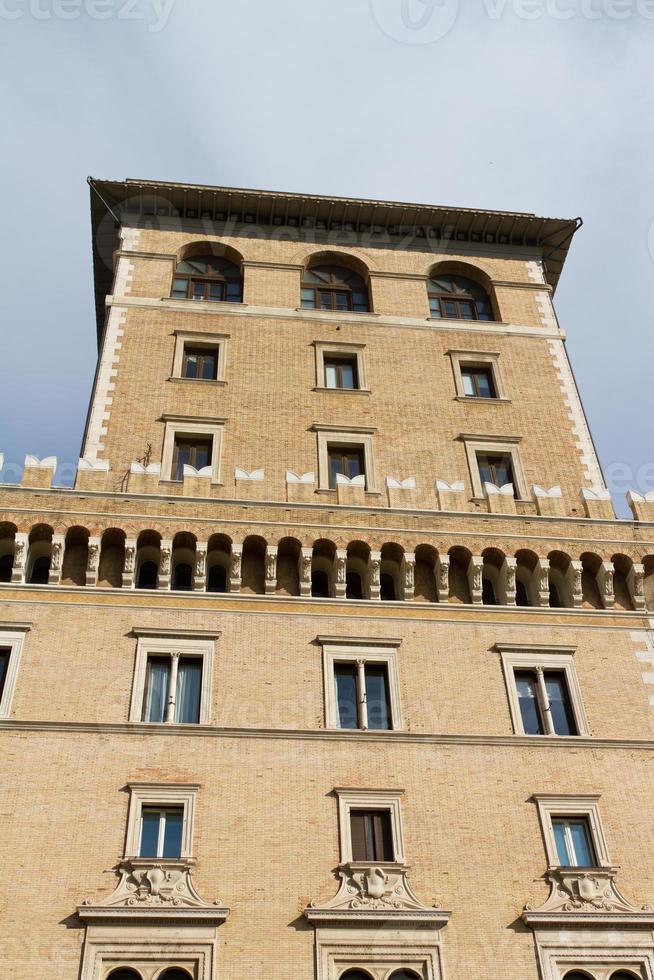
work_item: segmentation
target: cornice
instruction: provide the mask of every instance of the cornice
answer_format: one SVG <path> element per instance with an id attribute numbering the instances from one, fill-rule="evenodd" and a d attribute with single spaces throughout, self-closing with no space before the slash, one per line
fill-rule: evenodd
<path id="1" fill-rule="evenodd" d="M 599 749 L 654 752 L 654 740 L 616 739 L 585 737 L 461 734 L 442 734 L 321 729 L 317 730 L 233 728 L 201 725 L 183 726 L 160 724 L 34 721 L 12 720 L 0 720 L 0 733 L 42 732 L 53 734 L 94 734 L 102 736 L 110 734 L 141 738 L 161 737 L 180 738 L 210 738 L 303 741 L 323 741 L 386 744 L 440 745 L 464 749 L 471 746 L 481 746 L 490 749 L 507 749 L 561 751 L 569 755 L 570 749 L 586 750 L 592 754 Z"/>

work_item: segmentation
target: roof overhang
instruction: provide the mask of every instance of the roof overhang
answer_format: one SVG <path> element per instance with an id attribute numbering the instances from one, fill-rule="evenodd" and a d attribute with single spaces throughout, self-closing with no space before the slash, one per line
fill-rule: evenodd
<path id="1" fill-rule="evenodd" d="M 539 217 L 531 213 L 493 211 L 360 199 L 130 179 L 113 181 L 90 178 L 96 310 L 99 337 L 104 327 L 105 297 L 111 290 L 113 271 L 113 253 L 119 244 L 118 231 L 120 224 L 145 220 L 168 219 L 211 223 L 211 233 L 216 233 L 215 224 L 304 229 L 309 232 L 370 236 L 411 247 L 428 244 L 431 249 L 444 249 L 457 244 L 535 248 L 542 254 L 548 284 L 556 288 L 572 237 L 581 225 L 581 219 L 559 219 Z"/>

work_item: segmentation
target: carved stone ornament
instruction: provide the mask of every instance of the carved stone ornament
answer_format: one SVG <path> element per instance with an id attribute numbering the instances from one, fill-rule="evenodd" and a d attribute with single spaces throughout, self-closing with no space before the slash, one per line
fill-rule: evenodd
<path id="1" fill-rule="evenodd" d="M 163 546 L 160 550 L 160 573 L 165 576 L 170 574 L 171 562 L 171 548 L 167 546 Z"/>
<path id="2" fill-rule="evenodd" d="M 134 546 L 129 545 L 125 547 L 124 570 L 125 573 L 132 573 L 134 570 L 135 550 Z"/>
<path id="3" fill-rule="evenodd" d="M 451 913 L 443 911 L 441 905 L 427 906 L 420 902 L 413 892 L 408 881 L 408 866 L 395 864 L 373 865 L 356 862 L 342 865 L 338 869 L 340 887 L 336 896 L 324 905 L 319 906 L 313 901 L 304 911 L 305 917 L 312 922 L 324 922 L 339 921 L 345 923 L 393 922 L 397 921 L 423 923 L 439 928 L 447 923 Z"/>
<path id="4" fill-rule="evenodd" d="M 539 909 L 527 904 L 521 916 L 528 925 L 545 925 L 550 923 L 555 926 L 577 923 L 595 923 L 599 925 L 635 922 L 641 923 L 650 928 L 654 925 L 654 914 L 649 906 L 636 907 L 627 901 L 618 890 L 616 882 L 617 868 L 586 869 L 570 868 L 550 868 L 546 876 L 550 886 L 550 893 L 545 903 Z"/>
<path id="5" fill-rule="evenodd" d="M 240 578 L 241 574 L 241 562 L 242 554 L 240 550 L 233 549 L 230 558 L 230 575 L 234 578 Z"/>
<path id="6" fill-rule="evenodd" d="M 196 892 L 191 879 L 193 871 L 191 862 L 182 861 L 174 862 L 169 861 L 159 862 L 143 859 L 133 859 L 122 862 L 118 867 L 120 879 L 113 893 L 104 901 L 96 903 L 89 897 L 77 911 L 82 920 L 122 918 L 173 918 L 224 921 L 230 912 L 221 902 L 207 903 Z"/>
<path id="7" fill-rule="evenodd" d="M 51 557 L 51 570 L 59 570 L 61 566 L 62 544 L 59 542 L 53 542 L 52 546 Z"/>
<path id="8" fill-rule="evenodd" d="M 206 571 L 206 562 L 207 554 L 206 550 L 196 550 L 195 569 L 195 574 L 198 576 L 204 576 Z"/>
<path id="9" fill-rule="evenodd" d="M 99 553 L 99 545 L 95 543 L 88 545 L 87 571 L 94 571 L 97 569 Z"/>

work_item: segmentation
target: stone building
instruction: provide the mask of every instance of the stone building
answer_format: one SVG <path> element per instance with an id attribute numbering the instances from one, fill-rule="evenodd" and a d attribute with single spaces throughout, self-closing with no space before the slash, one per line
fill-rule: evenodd
<path id="1" fill-rule="evenodd" d="M 98 366 L 75 487 L 52 486 L 57 460 L 26 457 L 22 483 L 0 487 L 0 721 L 3 810 L 0 954 L 5 975 L 30 980 L 525 980 L 653 980 L 654 968 L 654 871 L 651 764 L 654 745 L 654 499 L 630 493 L 633 520 L 615 519 L 551 300 L 578 222 L 519 214 L 135 181 L 90 181 L 99 351 Z"/>

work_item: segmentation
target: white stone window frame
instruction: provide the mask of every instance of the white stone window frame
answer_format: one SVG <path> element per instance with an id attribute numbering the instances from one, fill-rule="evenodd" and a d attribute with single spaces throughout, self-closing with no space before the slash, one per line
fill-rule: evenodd
<path id="1" fill-rule="evenodd" d="M 589 942 L 586 937 L 580 938 L 579 946 L 570 942 L 570 934 L 555 932 L 551 939 L 544 934 L 539 936 L 538 945 L 539 956 L 543 971 L 543 980 L 563 980 L 568 973 L 576 970 L 587 973 L 594 980 L 610 980 L 616 972 L 622 970 L 633 973 L 635 978 L 644 978 L 654 980 L 654 950 L 643 948 L 649 938 L 644 936 L 645 942 L 641 947 L 630 942 L 628 932 L 622 931 L 618 933 L 620 940 L 619 945 L 615 945 L 617 933 L 612 934 L 610 942 L 606 940 L 606 932 L 602 931 L 599 938 L 599 945 Z"/>
<path id="2" fill-rule="evenodd" d="M 84 947 L 84 962 L 80 980 L 106 980 L 114 970 L 132 968 L 145 980 L 158 980 L 168 969 L 179 967 L 189 972 L 190 976 L 199 980 L 214 980 L 214 967 L 217 945 L 212 927 L 192 925 L 176 930 L 173 939 L 169 925 L 162 927 L 149 925 L 138 932 L 138 938 L 130 936 L 130 931 L 121 923 L 122 935 L 115 935 L 117 928 L 104 926 L 88 929 Z"/>
<path id="3" fill-rule="evenodd" d="M 365 493 L 378 493 L 374 464 L 373 447 L 373 437 L 377 430 L 373 427 L 337 426 L 317 423 L 312 426 L 317 435 L 319 490 L 335 492 L 329 485 L 329 463 L 328 450 L 330 445 L 352 447 L 363 449 L 366 483 Z"/>
<path id="4" fill-rule="evenodd" d="M 521 437 L 499 436 L 489 436 L 473 434 L 463 434 L 459 437 L 464 443 L 472 485 L 474 497 L 480 499 L 485 498 L 477 457 L 477 453 L 507 454 L 511 457 L 514 479 L 514 490 L 516 499 L 520 501 L 529 501 L 527 485 L 517 445 L 521 442 Z"/>
<path id="5" fill-rule="evenodd" d="M 142 812 L 145 807 L 159 807 L 163 808 L 182 807 L 183 813 L 180 858 L 175 860 L 193 860 L 193 837 L 197 794 L 200 788 L 199 784 L 162 784 L 130 782 L 128 786 L 130 793 L 124 859 L 135 859 L 139 858 Z M 165 862 L 166 859 L 157 859 Z"/>
<path id="6" fill-rule="evenodd" d="M 341 392 L 351 394 L 361 393 L 366 394 L 370 393 L 367 383 L 364 353 L 366 344 L 326 341 L 313 341 L 315 354 L 316 378 L 315 391 Z M 353 389 L 328 387 L 326 383 L 325 355 L 331 355 L 356 358 L 358 387 Z"/>
<path id="7" fill-rule="evenodd" d="M 0 648 L 9 648 L 9 654 L 6 674 L 0 702 L 0 720 L 10 716 L 24 642 L 26 634 L 32 627 L 28 624 L 0 624 Z"/>
<path id="8" fill-rule="evenodd" d="M 338 710 L 335 687 L 335 665 L 339 663 L 381 665 L 386 666 L 391 716 L 392 731 L 400 731 L 404 729 L 401 707 L 400 690 L 397 660 L 397 650 L 402 640 L 352 640 L 324 637 L 317 637 L 323 649 L 323 671 L 325 714 L 325 724 L 327 729 L 348 733 L 371 732 L 375 735 L 383 734 L 383 730 L 357 729 L 343 729 L 338 724 Z"/>
<path id="9" fill-rule="evenodd" d="M 163 419 L 165 427 L 162 452 L 161 479 L 165 481 L 180 483 L 173 478 L 172 469 L 176 437 L 193 435 L 212 439 L 211 474 L 211 484 L 221 485 L 220 470 L 224 426 L 227 420 L 222 418 L 194 418 L 165 415 Z"/>
<path id="10" fill-rule="evenodd" d="M 352 844 L 350 816 L 353 810 L 384 810 L 390 812 L 394 855 L 394 864 L 405 865 L 405 859 L 400 802 L 404 793 L 404 789 L 386 789 L 346 788 L 336 787 L 334 791 L 338 799 L 340 858 L 340 864 L 349 864 L 354 862 Z"/>
<path id="11" fill-rule="evenodd" d="M 506 395 L 499 364 L 500 354 L 496 352 L 461 350 L 450 349 L 446 353 L 451 361 L 457 399 L 467 402 L 499 403 L 511 401 Z M 495 398 L 484 398 L 466 395 L 463 380 L 463 371 L 468 368 L 478 368 L 489 369 L 492 376 L 495 393 Z"/>
<path id="12" fill-rule="evenodd" d="M 228 334 L 178 330 L 174 330 L 175 343 L 171 379 L 190 383 L 195 382 L 206 385 L 217 384 L 226 384 L 226 366 Z M 184 354 L 186 347 L 211 348 L 217 350 L 217 378 L 209 380 L 187 378 L 182 375 Z"/>
<path id="13" fill-rule="evenodd" d="M 186 728 L 211 724 L 212 686 L 215 640 L 219 634 L 203 637 L 190 638 L 167 634 L 145 634 L 135 631 L 138 637 L 129 718 L 129 722 L 144 725 L 161 724 Z M 149 722 L 142 719 L 148 658 L 151 656 L 172 657 L 175 652 L 181 656 L 201 659 L 202 664 L 199 723 L 168 722 Z"/>
<path id="14" fill-rule="evenodd" d="M 573 817 L 586 819 L 593 847 L 599 868 L 608 868 L 612 867 L 604 834 L 599 807 L 600 795 L 534 794 L 533 799 L 536 802 L 549 869 L 560 868 L 552 821 L 557 818 Z"/>
<path id="15" fill-rule="evenodd" d="M 421 980 L 440 980 L 444 976 L 442 953 L 439 941 L 435 936 L 428 945 L 425 937 L 413 930 L 399 930 L 395 927 L 393 937 L 384 937 L 379 928 L 371 929 L 358 927 L 355 934 L 350 936 L 345 929 L 335 936 L 328 931 L 317 930 L 316 952 L 317 968 L 317 980 L 338 980 L 350 970 L 360 970 L 370 975 L 371 980 L 387 980 L 396 971 L 404 968 L 414 971 Z"/>
<path id="16" fill-rule="evenodd" d="M 535 739 L 569 737 L 574 738 L 591 736 L 574 660 L 576 648 L 565 646 L 549 646 L 533 644 L 511 644 L 497 642 L 495 647 L 500 653 L 510 712 L 514 733 Z M 578 736 L 560 736 L 555 733 L 527 736 L 524 730 L 515 677 L 515 670 L 537 670 L 539 669 L 563 671 L 578 732 Z"/>

